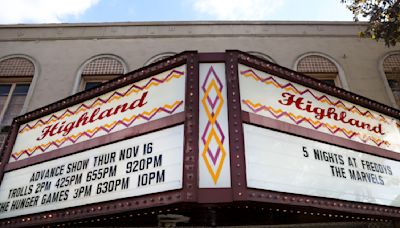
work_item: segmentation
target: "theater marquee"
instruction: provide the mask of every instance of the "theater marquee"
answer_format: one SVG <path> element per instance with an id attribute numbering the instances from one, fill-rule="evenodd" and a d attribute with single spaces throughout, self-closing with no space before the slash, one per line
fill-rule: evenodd
<path id="1" fill-rule="evenodd" d="M 228 51 L 224 53 L 199 53 L 185 52 L 121 76 L 98 87 L 77 94 L 16 118 L 6 141 L 0 166 L 0 226 L 34 226 L 63 223 L 67 221 L 102 221 L 117 214 L 133 216 L 146 215 L 141 210 L 149 210 L 152 216 L 158 213 L 190 209 L 200 220 L 205 209 L 214 208 L 230 210 L 238 205 L 250 203 L 261 210 L 272 207 L 323 211 L 328 214 L 356 214 L 381 218 L 400 218 L 400 134 L 399 111 L 333 86 L 327 85 L 296 72 L 239 51 Z"/>
<path id="2" fill-rule="evenodd" d="M 49 161 L 6 173 L 0 188 L 0 218 L 15 216 L 95 203 L 177 189 L 182 187 L 183 136 L 183 125 L 167 129 L 111 144 L 72 155 L 59 159 Z"/>

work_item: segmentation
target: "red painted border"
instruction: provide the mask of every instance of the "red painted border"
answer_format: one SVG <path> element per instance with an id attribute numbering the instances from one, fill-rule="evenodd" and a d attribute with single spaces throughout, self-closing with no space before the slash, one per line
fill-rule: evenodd
<path id="1" fill-rule="evenodd" d="M 39 213 L 26 215 L 0 220 L 0 225 L 3 227 L 17 227 L 45 225 L 81 219 L 86 219 L 99 216 L 105 216 L 123 212 L 161 206 L 172 205 L 183 201 L 183 197 L 182 190 L 175 190 L 166 192 L 136 197 L 126 198 L 117 200 L 86 205 Z"/>
<path id="2" fill-rule="evenodd" d="M 234 201 L 241 201 L 246 199 L 247 190 L 246 169 L 244 146 L 244 139 L 242 119 L 240 91 L 238 72 L 238 61 L 237 54 L 231 51 L 227 51 L 226 67 L 228 102 L 228 116 L 231 159 L 231 177 L 233 196 Z"/>
<path id="3" fill-rule="evenodd" d="M 198 66 L 198 56 L 197 52 L 188 53 L 186 67 L 187 65 L 187 76 L 185 92 L 185 110 L 184 149 L 184 157 L 183 192 L 182 192 L 185 202 L 193 202 L 197 201 L 198 193 L 198 145 L 199 123 L 198 104 L 199 90 L 198 73 L 199 75 Z"/>
<path id="4" fill-rule="evenodd" d="M 360 203 L 348 201 L 331 199 L 319 197 L 301 195 L 289 193 L 269 191 L 268 190 L 248 189 L 248 195 L 246 196 L 249 201 L 269 203 L 275 203 L 284 205 L 299 206 L 307 206 L 305 207 L 324 209 L 346 213 L 352 213 L 385 217 L 391 217 L 400 218 L 400 211 L 398 208 L 365 203 Z"/>

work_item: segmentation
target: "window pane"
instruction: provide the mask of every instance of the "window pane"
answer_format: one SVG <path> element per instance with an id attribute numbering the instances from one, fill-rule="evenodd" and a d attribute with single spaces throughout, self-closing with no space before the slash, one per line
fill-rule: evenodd
<path id="1" fill-rule="evenodd" d="M 13 93 L 15 95 L 26 95 L 28 93 L 29 87 L 31 85 L 27 84 L 17 84 L 15 89 Z"/>
<path id="2" fill-rule="evenodd" d="M 340 82 L 338 76 L 338 69 L 334 63 L 332 61 L 325 57 L 317 55 L 311 55 L 301 58 L 297 65 L 297 71 L 304 73 L 318 80 L 324 81 L 326 83 L 331 85 L 340 87 Z"/>
<path id="3" fill-rule="evenodd" d="M 399 81 L 393 79 L 389 79 L 388 82 L 392 90 L 393 89 L 398 89 L 396 90 L 400 89 L 400 86 Z"/>
<path id="4" fill-rule="evenodd" d="M 3 109 L 8 96 L 9 92 L 11 88 L 11 85 L 6 85 L 2 84 L 4 85 L 0 85 L 0 113 Z"/>
<path id="5" fill-rule="evenodd" d="M 335 81 L 332 79 L 327 79 L 323 80 L 320 80 L 330 85 L 335 86 Z"/>
<path id="6" fill-rule="evenodd" d="M 24 104 L 27 93 L 29 88 L 29 84 L 17 84 L 13 93 L 9 104 L 3 118 L 2 125 L 11 125 L 12 121 L 13 118 L 21 114 L 21 111 Z"/>
<path id="7" fill-rule="evenodd" d="M 103 82 L 87 82 L 86 81 L 84 90 L 90 89 L 95 87 L 101 84 Z"/>
<path id="8" fill-rule="evenodd" d="M 9 85 L 5 84 L 1 84 L 3 85 L 0 85 L 0 96 L 8 96 L 8 94 L 11 88 L 11 87 L 10 83 Z"/>

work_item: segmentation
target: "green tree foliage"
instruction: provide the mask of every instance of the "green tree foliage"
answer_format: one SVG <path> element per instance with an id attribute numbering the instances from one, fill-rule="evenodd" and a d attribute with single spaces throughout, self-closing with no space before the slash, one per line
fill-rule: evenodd
<path id="1" fill-rule="evenodd" d="M 366 30 L 360 33 L 360 37 L 369 37 L 375 40 L 383 40 L 387 46 L 395 46 L 397 42 L 400 42 L 400 0 L 341 0 L 341 2 L 346 4 L 347 6 L 352 12 L 354 16 L 354 20 L 358 21 L 360 16 L 370 19 Z"/>

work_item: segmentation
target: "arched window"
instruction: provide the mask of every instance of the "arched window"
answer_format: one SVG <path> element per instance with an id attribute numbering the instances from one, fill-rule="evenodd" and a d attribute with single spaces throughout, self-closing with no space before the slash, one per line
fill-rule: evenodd
<path id="1" fill-rule="evenodd" d="M 174 52 L 166 52 L 164 53 L 158 54 L 154 56 L 147 60 L 144 64 L 144 66 L 147 66 L 151 64 L 165 59 L 171 56 L 176 55 L 176 53 Z"/>
<path id="2" fill-rule="evenodd" d="M 383 62 L 383 66 L 384 72 L 390 88 L 393 94 L 396 103 L 400 108 L 400 53 L 395 53 L 397 54 L 392 54 L 387 56 L 384 60 Z"/>
<path id="3" fill-rule="evenodd" d="M 80 74 L 80 81 L 79 90 L 84 90 L 92 88 L 102 83 L 112 79 L 126 72 L 126 68 L 121 59 L 115 56 L 104 55 L 102 56 L 98 56 L 89 60 L 84 64 Z"/>
<path id="4" fill-rule="evenodd" d="M 28 92 L 33 77 L 35 73 L 35 67 L 33 63 L 28 59 L 23 57 L 10 57 L 12 58 L 7 58 L 0 61 L 0 125 L 5 126 L 11 125 L 13 118 L 21 114 Z"/>
<path id="5" fill-rule="evenodd" d="M 254 51 L 248 51 L 247 53 L 258 57 L 262 59 L 266 60 L 273 63 L 276 63 L 276 61 L 269 56 L 263 53 Z"/>
<path id="6" fill-rule="evenodd" d="M 335 64 L 329 59 L 325 57 L 316 54 L 312 54 L 304 57 L 297 61 L 297 71 L 301 72 L 309 76 L 322 81 L 329 84 L 341 87 L 341 82 L 339 78 L 339 71 Z"/>

